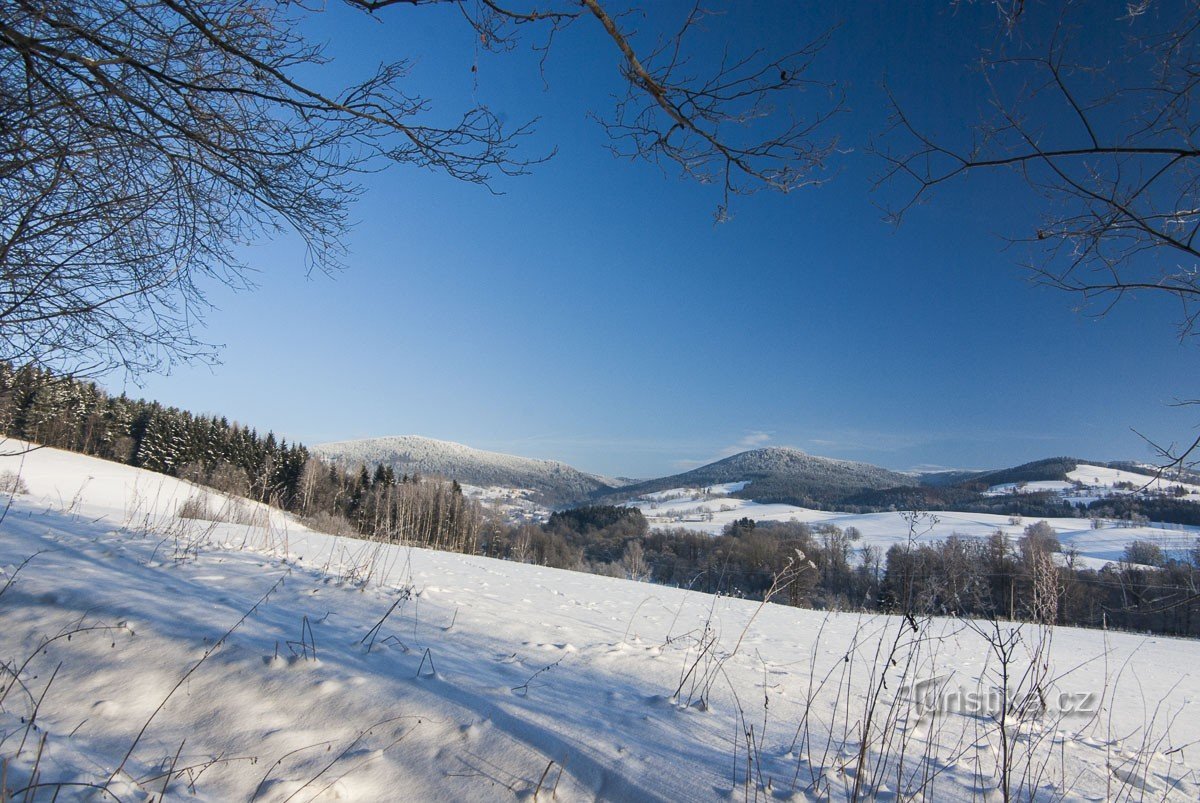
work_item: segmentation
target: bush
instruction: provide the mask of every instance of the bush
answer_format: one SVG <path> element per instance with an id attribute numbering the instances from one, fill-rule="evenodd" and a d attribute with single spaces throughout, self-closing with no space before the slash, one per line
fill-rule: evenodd
<path id="1" fill-rule="evenodd" d="M 17 474 L 11 471 L 7 471 L 0 472 L 0 493 L 6 494 L 10 496 L 16 496 L 30 493 L 29 489 L 22 478 Z"/>
<path id="2" fill-rule="evenodd" d="M 209 509 L 209 500 L 207 494 L 192 495 L 180 505 L 177 510 L 177 517 L 184 519 L 213 520 L 213 517 Z"/>
<path id="3" fill-rule="evenodd" d="M 318 532 L 340 536 L 358 537 L 360 534 L 347 519 L 342 516 L 322 510 L 314 514 L 302 518 L 302 523 L 308 528 Z"/>
<path id="4" fill-rule="evenodd" d="M 1165 566 L 1165 557 L 1161 548 L 1156 544 L 1146 541 L 1133 541 L 1125 547 L 1122 562 L 1129 564 L 1135 564 L 1147 566 L 1160 567 Z"/>

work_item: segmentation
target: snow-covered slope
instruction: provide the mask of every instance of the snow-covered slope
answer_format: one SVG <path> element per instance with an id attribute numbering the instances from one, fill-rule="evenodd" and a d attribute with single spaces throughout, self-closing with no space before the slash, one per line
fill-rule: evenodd
<path id="1" fill-rule="evenodd" d="M 144 529 L 177 525 L 181 510 L 186 515 L 207 514 L 207 519 L 278 530 L 301 528 L 291 516 L 277 509 L 244 498 L 227 496 L 183 480 L 117 463 L 52 448 L 46 448 L 14 439 L 0 439 L 0 473 L 18 476 L 28 492 L 17 499 L 67 513 L 94 511 L 112 526 Z M 0 495 L 0 505 L 7 501 L 7 495 Z"/>
<path id="2" fill-rule="evenodd" d="M 996 800 L 1006 777 L 1016 800 L 1197 799 L 1200 731 L 1200 642 L 1069 629 L 1019 628 L 1009 677 L 1021 678 L 1042 644 L 1049 673 L 1037 686 L 1046 705 L 1001 728 L 986 700 L 1001 674 L 993 644 L 1018 627 L 1001 624 L 989 643 L 989 625 L 809 611 L 474 557 L 347 540 L 306 532 L 281 517 L 268 527 L 176 518 L 171 504 L 191 498 L 191 486 L 85 457 L 44 450 L 0 460 L 0 472 L 20 470 L 32 493 L 15 498 L 0 525 L 0 658 L 9 676 L 0 692 L 0 744 L 7 798 L 24 800 L 36 766 L 37 799 L 74 800 L 310 801 L 315 800 L 838 800 L 859 799 Z M 1009 694 L 1026 701 L 1032 688 L 1017 686 Z M 970 708 L 967 690 L 983 697 L 983 707 Z"/>
<path id="3" fill-rule="evenodd" d="M 1112 492 L 1122 490 L 1119 486 L 1124 486 L 1124 490 L 1165 492 L 1180 487 L 1190 496 L 1200 496 L 1200 486 L 1193 483 L 1174 479 L 1168 476 L 1160 477 L 1150 473 L 1141 473 L 1105 466 L 1100 466 L 1080 463 L 1075 470 L 1067 474 L 1068 480 L 1090 488 Z"/>
<path id="4" fill-rule="evenodd" d="M 983 471 L 949 471 L 921 474 L 921 483 L 935 487 L 964 483 L 976 486 L 988 486 L 991 492 L 1031 492 L 1064 490 L 1069 486 L 1085 486 L 1090 490 L 1102 492 L 1092 497 L 1127 491 L 1131 489 L 1162 492 L 1182 485 L 1186 490 L 1200 489 L 1200 481 L 1193 472 L 1173 470 L 1165 473 L 1154 465 L 1130 462 L 1105 463 L 1066 457 L 1058 457 L 1039 460 L 1008 468 Z"/>
<path id="5" fill-rule="evenodd" d="M 389 465 L 398 473 L 417 473 L 440 476 L 480 487 L 499 487 L 534 490 L 548 504 L 564 504 L 586 500 L 594 492 L 614 487 L 616 481 L 582 472 L 562 462 L 528 458 L 475 449 L 461 444 L 416 436 L 390 436 L 320 444 L 312 448 L 317 454 L 346 465 Z"/>
<path id="6" fill-rule="evenodd" d="M 1054 480 L 1006 483 L 989 487 L 985 494 L 991 496 L 1017 495 L 1033 493 L 1052 493 L 1073 504 L 1087 505 L 1099 499 L 1132 495 L 1157 495 L 1168 494 L 1177 500 L 1200 504 L 1200 486 L 1189 482 L 1106 466 L 1083 463 L 1079 463 L 1075 469 L 1065 474 L 1066 480 Z"/>

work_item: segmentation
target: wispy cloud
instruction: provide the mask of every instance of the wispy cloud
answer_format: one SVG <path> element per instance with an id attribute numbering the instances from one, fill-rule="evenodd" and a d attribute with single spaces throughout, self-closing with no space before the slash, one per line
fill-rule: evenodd
<path id="1" fill-rule="evenodd" d="M 773 437 L 770 433 L 762 431 L 750 431 L 736 442 L 721 448 L 708 457 L 701 459 L 680 459 L 673 462 L 674 466 L 681 470 L 689 470 L 746 451 L 763 447 L 771 443 Z"/>
<path id="2" fill-rule="evenodd" d="M 997 428 L 998 429 L 975 430 L 890 432 L 852 429 L 823 431 L 819 437 L 810 437 L 801 441 L 803 447 L 828 456 L 850 456 L 856 453 L 879 454 L 897 454 L 915 450 L 941 450 L 950 445 L 973 444 L 1005 444 L 1021 441 L 1029 443 L 1051 443 L 1063 440 L 1062 434 Z"/>
<path id="3" fill-rule="evenodd" d="M 950 466 L 932 463 L 922 463 L 909 466 L 906 470 L 915 473 L 935 473 L 940 472 L 963 471 L 978 470 L 970 467 Z"/>
<path id="4" fill-rule="evenodd" d="M 729 446 L 724 447 L 719 453 L 721 457 L 727 457 L 745 451 L 762 447 L 770 443 L 773 436 L 769 433 L 761 431 L 753 431 L 748 433 L 735 443 Z"/>

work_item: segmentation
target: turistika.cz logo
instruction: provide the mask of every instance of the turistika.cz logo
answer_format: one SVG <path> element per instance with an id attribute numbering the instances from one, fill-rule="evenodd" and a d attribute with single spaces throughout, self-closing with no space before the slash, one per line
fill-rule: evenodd
<path id="1" fill-rule="evenodd" d="M 954 686 L 950 675 L 940 675 L 900 687 L 900 698 L 910 702 L 918 716 L 934 713 L 952 713 L 999 718 L 1003 716 L 1015 716 L 1023 719 L 1053 716 L 1089 715 L 1097 712 L 1099 705 L 1099 695 L 1095 692 L 1076 692 L 1056 690 L 1032 689 L 1005 692 L 999 688 L 991 688 Z"/>

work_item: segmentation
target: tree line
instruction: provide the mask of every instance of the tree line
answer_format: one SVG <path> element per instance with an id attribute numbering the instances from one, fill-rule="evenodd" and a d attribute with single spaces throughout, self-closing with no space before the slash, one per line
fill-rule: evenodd
<path id="1" fill-rule="evenodd" d="M 1016 540 L 999 530 L 984 539 L 953 534 L 940 540 L 905 539 L 887 549 L 863 543 L 858 529 L 826 523 L 734 521 L 716 535 L 682 529 L 652 531 L 639 509 L 600 505 L 555 513 L 546 524 L 496 530 L 480 544 L 485 554 L 549 566 L 638 579 L 715 594 L 762 599 L 784 573 L 796 578 L 772 601 L 817 609 L 874 611 L 913 615 L 956 615 L 1135 630 L 1186 636 L 1200 636 L 1200 541 L 1186 555 L 1168 555 L 1154 543 L 1134 541 L 1120 559 L 1095 569 L 1061 546 L 1054 530 L 1044 520 L 1028 526 Z"/>
<path id="2" fill-rule="evenodd" d="M 343 467 L 318 460 L 305 446 L 216 416 L 199 415 L 152 401 L 109 394 L 92 382 L 61 376 L 43 368 L 0 362 L 0 431 L 4 436 L 99 457 L 191 481 L 226 493 L 268 503 L 298 515 L 323 530 L 400 541 L 456 551 L 473 552 L 483 519 L 478 504 L 466 497 L 457 483 L 415 475 L 396 476 L 391 468 Z"/>
<path id="3" fill-rule="evenodd" d="M 951 485 L 926 485 L 862 490 L 850 495 L 827 497 L 803 488 L 803 480 L 780 478 L 770 483 L 757 483 L 729 495 L 764 503 L 780 503 L 821 510 L 860 514 L 912 510 L 965 512 L 1033 518 L 1090 518 L 1119 519 L 1134 523 L 1146 520 L 1185 525 L 1200 525 L 1200 505 L 1178 497 L 1182 486 L 1143 490 L 1133 487 L 1123 488 L 1128 494 L 1106 496 L 1090 501 L 1074 501 L 1064 498 L 1054 491 L 1026 491 L 1010 494 L 985 494 L 990 484 L 974 481 Z"/>
<path id="4" fill-rule="evenodd" d="M 1122 560 L 1094 569 L 1062 549 L 1053 530 L 1044 521 L 1030 525 L 1016 541 L 999 531 L 984 539 L 954 535 L 938 540 L 910 539 L 886 549 L 863 544 L 858 530 L 825 523 L 734 521 L 716 536 L 684 529 L 652 531 L 639 509 L 597 504 L 555 512 L 546 523 L 510 525 L 465 496 L 458 482 L 396 473 L 388 466 L 346 468 L 316 459 L 305 446 L 214 416 L 199 415 L 150 401 L 109 394 L 91 382 L 60 376 L 44 369 L 0 362 L 0 434 L 136 466 L 274 505 L 295 514 L 319 530 L 639 580 L 740 597 L 763 599 L 781 573 L 795 578 L 775 601 L 804 607 L 1052 621 L 1057 624 L 1123 628 L 1192 636 L 1200 635 L 1200 544 L 1186 556 L 1168 555 L 1152 543 L 1132 542 Z"/>

